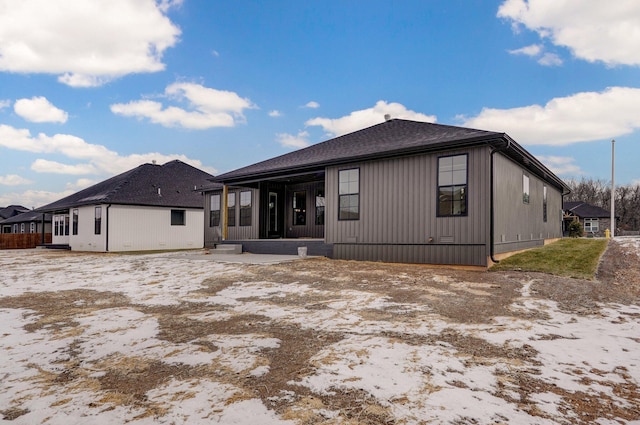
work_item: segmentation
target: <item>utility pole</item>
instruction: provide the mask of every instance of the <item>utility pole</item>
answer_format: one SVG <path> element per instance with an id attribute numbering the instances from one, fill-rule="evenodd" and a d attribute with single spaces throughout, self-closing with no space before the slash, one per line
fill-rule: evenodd
<path id="1" fill-rule="evenodd" d="M 610 219 L 611 223 L 611 238 L 615 237 L 615 229 L 616 225 L 615 220 L 615 141 L 613 138 L 611 142 L 612 149 L 612 153 L 611 176 L 611 209 L 610 207 L 611 215 Z"/>

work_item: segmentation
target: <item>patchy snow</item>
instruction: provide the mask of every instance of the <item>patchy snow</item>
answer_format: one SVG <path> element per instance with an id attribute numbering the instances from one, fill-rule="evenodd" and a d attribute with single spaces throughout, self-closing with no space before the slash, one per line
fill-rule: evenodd
<path id="1" fill-rule="evenodd" d="M 190 303 L 201 306 L 197 311 L 176 310 L 175 316 L 201 326 L 229 321 L 241 315 L 259 315 L 283 326 L 342 336 L 335 342 L 328 343 L 309 359 L 307 370 L 287 383 L 291 388 L 303 388 L 320 397 L 338 396 L 341 392 L 362 391 L 401 424 L 446 423 L 504 423 L 567 424 L 578 420 L 580 412 L 569 401 L 570 394 L 606 399 L 621 411 L 638 411 L 637 387 L 640 383 L 640 305 L 601 304 L 597 314 L 579 316 L 563 312 L 553 301 L 536 298 L 530 289 L 533 282 L 522 281 L 520 294 L 510 307 L 514 313 L 532 312 L 537 314 L 496 317 L 489 323 L 458 323 L 433 312 L 419 302 L 395 302 L 383 293 L 367 291 L 364 285 L 332 291 L 315 284 L 258 279 L 246 265 L 218 263 L 162 254 L 144 255 L 44 254 L 38 251 L 8 251 L 0 255 L 0 301 L 31 294 L 84 290 L 99 291 L 125 297 L 119 304 L 81 298 L 73 301 L 73 317 L 52 317 L 26 306 L 0 307 L 0 415 L 16 424 L 128 423 L 141 424 L 209 423 L 282 425 L 304 423 L 291 412 L 312 411 L 328 423 L 342 423 L 339 410 L 320 404 L 299 405 L 295 391 L 280 390 L 262 399 L 242 385 L 244 379 L 268 379 L 272 369 L 266 354 L 281 349 L 282 341 L 267 332 L 212 332 L 175 340 L 164 336 L 155 309 L 177 307 Z M 130 376 L 145 373 L 149 360 L 170 369 L 170 377 L 140 395 L 152 409 L 130 400 L 112 400 L 106 384 L 97 383 L 115 371 L 127 371 Z M 442 273 L 434 273 L 432 280 L 450 289 L 425 288 L 425 297 L 455 297 L 458 290 L 480 297 L 490 296 L 486 282 L 458 282 Z M 624 417 L 600 416 L 593 423 L 639 423 Z M 293 403 L 287 415 L 275 413 L 268 401 Z M 231 283 L 214 292 L 203 291 L 211 280 L 224 278 Z M 516 379 L 527 379 L 536 390 L 524 396 Z M 621 243 L 640 254 L 640 239 L 627 238 Z M 636 388 L 636 398 L 629 398 L 616 387 Z M 314 303 L 282 302 L 289 297 L 306 297 Z M 375 315 L 393 314 L 402 319 L 386 320 Z M 406 275 L 398 274 L 396 284 L 405 285 Z M 487 345 L 463 351 L 462 345 Z M 206 378 L 193 373 L 200 368 L 208 373 Z M 71 369 L 73 380 L 61 381 Z"/>

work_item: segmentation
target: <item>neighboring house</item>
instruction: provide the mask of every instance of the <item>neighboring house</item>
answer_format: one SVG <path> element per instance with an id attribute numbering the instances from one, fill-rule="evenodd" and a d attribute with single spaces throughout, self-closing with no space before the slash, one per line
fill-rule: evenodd
<path id="1" fill-rule="evenodd" d="M 104 252 L 202 248 L 204 244 L 203 231 L 204 218 L 202 193 L 198 188 L 208 183 L 212 175 L 176 160 L 163 165 L 145 164 L 99 183 L 48 205 L 37 209 L 41 212 L 50 212 L 53 216 L 53 245 L 68 245 L 72 250 Z"/>
<path id="2" fill-rule="evenodd" d="M 564 202 L 563 206 L 564 214 L 564 226 L 565 232 L 568 232 L 568 226 L 573 221 L 578 220 L 583 227 L 585 235 L 596 236 L 600 237 L 605 236 L 605 230 L 611 230 L 611 213 L 603 208 L 579 201 L 575 202 Z"/>
<path id="3" fill-rule="evenodd" d="M 29 210 L 0 221 L 0 225 L 3 234 L 13 234 L 38 233 L 42 234 L 51 232 L 51 216 L 52 215 L 34 211 Z"/>
<path id="4" fill-rule="evenodd" d="M 315 247 L 318 241 L 332 258 L 377 261 L 486 266 L 503 254 L 541 245 L 546 241 L 562 237 L 562 196 L 569 188 L 537 159 L 505 134 L 459 127 L 396 119 L 388 119 L 383 123 L 217 176 L 212 181 L 222 184 L 223 188 L 206 190 L 205 214 L 210 217 L 206 233 L 220 232 L 225 243 L 237 242 L 254 252 L 280 252 L 300 246 Z"/>
<path id="5" fill-rule="evenodd" d="M 2 222 L 5 220 L 20 214 L 30 211 L 28 208 L 18 205 L 11 205 L 7 207 L 0 207 L 0 233 L 12 233 L 13 229 L 13 225 L 2 225 Z"/>

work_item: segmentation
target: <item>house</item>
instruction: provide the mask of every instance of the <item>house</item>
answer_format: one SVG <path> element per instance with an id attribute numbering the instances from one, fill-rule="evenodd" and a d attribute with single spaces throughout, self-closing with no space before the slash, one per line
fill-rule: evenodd
<path id="1" fill-rule="evenodd" d="M 51 241 L 51 215 L 44 213 L 33 211 L 27 211 L 0 221 L 0 227 L 3 231 L 0 235 L 0 249 L 17 249 L 34 248 L 39 244 L 44 244 Z"/>
<path id="2" fill-rule="evenodd" d="M 254 252 L 294 252 L 295 247 L 306 246 L 310 251 L 340 259 L 460 265 L 485 266 L 512 252 L 541 245 L 547 241 L 562 237 L 562 196 L 569 191 L 565 183 L 506 134 L 460 127 L 386 118 L 386 122 L 217 176 L 211 181 L 222 184 L 222 188 L 205 191 L 205 212 L 211 219 L 205 229 L 206 234 L 220 233 L 224 243 L 241 243 L 245 249 Z"/>
<path id="3" fill-rule="evenodd" d="M 605 230 L 611 230 L 611 213 L 603 208 L 579 201 L 563 203 L 564 217 L 564 226 L 565 232 L 568 232 L 568 226 L 573 221 L 578 220 L 583 227 L 585 235 L 602 237 L 605 236 Z"/>
<path id="4" fill-rule="evenodd" d="M 3 225 L 1 223 L 5 220 L 28 211 L 30 210 L 25 207 L 18 205 L 11 205 L 7 207 L 0 207 L 0 229 L 0 233 L 12 233 L 13 227 L 11 224 Z"/>
<path id="5" fill-rule="evenodd" d="M 30 234 L 37 233 L 39 234 L 51 232 L 51 215 L 29 210 L 25 211 L 6 219 L 0 221 L 0 225 L 3 234 Z"/>
<path id="6" fill-rule="evenodd" d="M 39 212 L 50 212 L 53 218 L 53 245 L 68 246 L 73 250 L 106 252 L 202 248 L 204 244 L 203 231 L 204 216 L 202 194 L 197 188 L 210 182 L 212 175 L 175 159 L 163 165 L 144 164 L 38 209 Z"/>

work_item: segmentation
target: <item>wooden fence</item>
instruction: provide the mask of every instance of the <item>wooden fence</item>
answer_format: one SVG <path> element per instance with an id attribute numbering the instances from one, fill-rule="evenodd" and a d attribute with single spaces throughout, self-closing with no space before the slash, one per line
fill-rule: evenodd
<path id="1" fill-rule="evenodd" d="M 25 233 L 23 234 L 0 234 L 0 249 L 25 249 L 34 248 L 38 245 L 42 244 L 42 234 L 38 233 Z M 44 243 L 52 243 L 52 233 L 45 233 Z"/>

